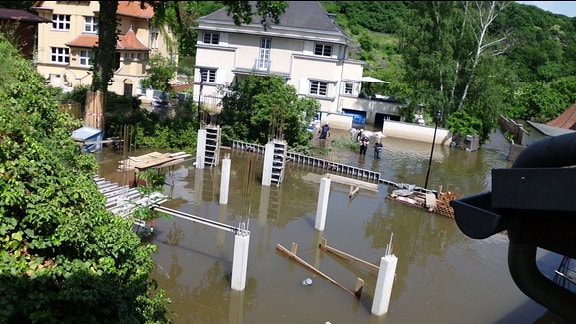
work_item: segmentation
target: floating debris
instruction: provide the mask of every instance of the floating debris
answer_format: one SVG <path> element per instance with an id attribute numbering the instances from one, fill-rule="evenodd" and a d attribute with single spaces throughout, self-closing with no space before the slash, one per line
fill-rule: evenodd
<path id="1" fill-rule="evenodd" d="M 302 283 L 303 286 L 308 286 L 312 285 L 312 279 L 310 278 L 306 278 Z"/>

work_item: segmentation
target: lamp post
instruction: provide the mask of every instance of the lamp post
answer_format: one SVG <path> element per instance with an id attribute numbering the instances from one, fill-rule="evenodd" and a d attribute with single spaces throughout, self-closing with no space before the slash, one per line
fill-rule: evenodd
<path id="1" fill-rule="evenodd" d="M 442 110 L 438 110 L 436 113 L 436 120 L 433 138 L 429 160 L 428 168 L 427 172 L 426 177 L 424 188 L 427 189 L 428 182 L 431 166 L 433 154 L 435 143 L 436 134 L 439 121 L 442 119 Z"/>

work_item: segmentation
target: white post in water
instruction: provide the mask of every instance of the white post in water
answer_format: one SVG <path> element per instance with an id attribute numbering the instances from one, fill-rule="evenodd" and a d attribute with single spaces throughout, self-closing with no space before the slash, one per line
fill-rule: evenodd
<path id="1" fill-rule="evenodd" d="M 231 162 L 229 154 L 228 153 L 222 161 L 222 170 L 220 190 L 220 196 L 219 203 L 222 204 L 227 204 L 228 202 L 228 194 L 229 186 L 230 170 Z"/>
<path id="2" fill-rule="evenodd" d="M 207 135 L 206 129 L 199 129 L 198 132 L 197 144 L 196 161 L 196 168 L 203 169 L 204 167 L 204 162 L 206 147 L 206 137 L 207 139 L 206 133 Z"/>
<path id="3" fill-rule="evenodd" d="M 250 232 L 244 229 L 240 229 L 236 235 L 235 234 L 234 251 L 232 266 L 231 289 L 241 291 L 245 289 L 246 281 L 247 267 L 249 246 Z"/>
<path id="4" fill-rule="evenodd" d="M 381 258 L 380 266 L 375 289 L 374 298 L 371 311 L 373 315 L 379 316 L 387 313 L 389 305 L 397 262 L 398 258 L 391 253 L 392 240 L 393 234 L 387 247 L 385 256 Z"/>
<path id="5" fill-rule="evenodd" d="M 264 157 L 263 166 L 262 185 L 265 186 L 270 186 L 271 184 L 272 172 L 273 160 L 274 148 L 274 144 L 272 143 L 267 143 L 265 146 L 265 153 Z"/>
<path id="6" fill-rule="evenodd" d="M 261 194 L 259 208 L 258 224 L 261 228 L 262 227 L 266 226 L 268 214 L 270 195 L 271 190 L 270 186 L 262 186 L 261 189 Z"/>
<path id="7" fill-rule="evenodd" d="M 321 180 L 319 193 L 317 207 L 315 225 L 315 229 L 319 231 L 323 231 L 325 226 L 326 216 L 328 205 L 329 196 L 330 190 L 331 179 L 323 177 Z"/>

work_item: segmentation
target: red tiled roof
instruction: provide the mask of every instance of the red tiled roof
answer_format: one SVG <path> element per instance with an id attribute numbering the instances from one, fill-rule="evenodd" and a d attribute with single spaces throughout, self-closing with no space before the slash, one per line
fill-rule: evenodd
<path id="1" fill-rule="evenodd" d="M 81 34 L 73 40 L 65 44 L 66 45 L 70 47 L 80 47 L 91 48 L 95 46 L 97 46 L 98 40 L 98 35 L 94 34 Z"/>
<path id="2" fill-rule="evenodd" d="M 141 18 L 149 19 L 154 16 L 154 12 L 153 7 L 145 3 L 145 7 L 143 10 L 141 7 L 141 1 L 118 1 L 117 14 L 127 16 Z"/>
<path id="3" fill-rule="evenodd" d="M 118 39 L 116 49 L 121 50 L 139 50 L 146 51 L 150 49 L 141 42 L 136 36 L 133 30 L 131 29 L 124 35 L 118 35 Z M 72 47 L 80 47 L 91 48 L 98 45 L 98 36 L 95 34 L 82 34 L 70 42 L 66 43 L 67 46 Z"/>
<path id="4" fill-rule="evenodd" d="M 555 119 L 547 123 L 547 125 L 555 127 L 567 129 L 576 130 L 576 104 L 575 104 Z"/>
<path id="5" fill-rule="evenodd" d="M 126 16 L 146 19 L 150 19 L 154 17 L 154 12 L 153 7 L 145 3 L 143 10 L 141 7 L 141 1 L 118 1 L 117 14 Z M 45 1 L 37 1 L 33 4 L 32 9 L 41 8 Z"/>
<path id="6" fill-rule="evenodd" d="M 131 27 L 128 32 L 124 35 L 119 35 L 119 37 L 116 48 L 118 49 L 129 50 L 149 50 L 149 48 L 140 41 L 137 37 Z"/>
<path id="7" fill-rule="evenodd" d="M 180 84 L 171 84 L 170 86 L 174 91 L 179 92 L 185 91 L 185 90 L 194 86 L 194 83 L 192 82 L 188 83 Z"/>

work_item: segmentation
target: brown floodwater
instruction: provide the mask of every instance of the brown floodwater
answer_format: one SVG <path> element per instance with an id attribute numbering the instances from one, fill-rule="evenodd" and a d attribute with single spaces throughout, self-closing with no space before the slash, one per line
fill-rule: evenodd
<path id="1" fill-rule="evenodd" d="M 213 168 L 196 169 L 191 161 L 186 161 L 167 173 L 166 192 L 172 197 L 163 206 L 235 226 L 246 221 L 250 235 L 246 288 L 241 292 L 230 289 L 234 237 L 232 233 L 180 218 L 169 217 L 156 220 L 154 234 L 148 239 L 158 246 L 153 276 L 172 301 L 170 309 L 174 323 L 499 323 L 529 323 L 544 319 L 547 310 L 523 294 L 513 283 L 507 267 L 507 237 L 501 233 L 484 240 L 470 239 L 463 234 L 452 219 L 386 199 L 393 187 L 380 184 L 377 192 L 362 190 L 353 199 L 349 199 L 349 187 L 332 181 L 324 232 L 314 229 L 320 179 L 326 172 L 307 165 L 288 163 L 283 183 L 269 187 L 261 185 L 263 156 L 238 150 L 223 149 L 221 154 L 230 153 L 231 166 L 228 205 L 219 205 L 221 164 Z M 429 188 L 439 188 L 465 196 L 491 190 L 491 169 L 511 166 L 506 159 L 508 147 L 495 140 L 474 153 L 437 145 L 433 153 L 429 181 Z M 381 172 L 381 179 L 424 186 L 432 144 L 384 137 L 382 159 L 374 159 L 371 147 L 366 156 L 333 146 L 332 139 L 350 135 L 344 131 L 332 131 L 332 136 L 326 143 L 312 142 L 328 148 L 327 159 Z M 387 314 L 380 316 L 371 315 L 371 310 L 377 275 L 318 249 L 319 241 L 326 239 L 328 245 L 378 266 L 392 237 L 393 254 L 399 259 Z M 344 287 L 353 290 L 357 277 L 365 281 L 361 297 L 357 298 L 329 281 L 321 278 L 277 250 L 278 243 L 289 250 L 293 242 L 298 245 L 297 255 Z M 107 178 L 122 179 L 115 173 L 122 153 L 106 148 L 96 155 L 101 164 L 100 175 Z M 561 258 L 546 251 L 539 251 L 538 265 L 546 275 L 552 276 Z M 160 150 L 135 150 L 129 153 L 134 156 Z M 309 277 L 313 285 L 306 286 L 301 283 Z"/>

